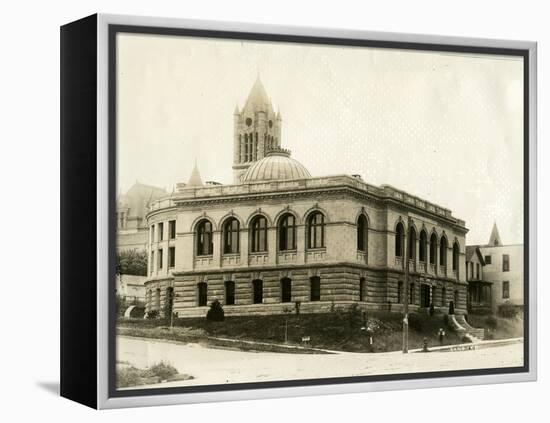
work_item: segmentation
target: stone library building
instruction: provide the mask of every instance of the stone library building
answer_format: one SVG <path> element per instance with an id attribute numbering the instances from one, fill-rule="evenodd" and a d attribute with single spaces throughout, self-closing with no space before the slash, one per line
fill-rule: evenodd
<path id="1" fill-rule="evenodd" d="M 146 311 L 163 311 L 169 302 L 178 317 L 196 317 L 205 315 L 212 301 L 219 300 L 223 305 L 226 316 L 251 314 L 275 314 L 298 308 L 302 313 L 319 313 L 358 304 L 361 309 L 403 312 L 405 265 L 409 271 L 409 302 L 411 312 L 434 305 L 435 310 L 447 311 L 452 303 L 457 314 L 466 314 L 467 300 L 465 222 L 453 216 L 451 211 L 388 185 L 376 186 L 367 183 L 358 175 L 311 176 L 310 172 L 281 145 L 282 114 L 275 111 L 259 77 L 254 84 L 243 108 L 236 108 L 234 114 L 233 185 L 203 182 L 196 164 L 187 183 L 179 183 L 174 193 L 151 202 L 146 218 L 148 229 L 148 275 L 146 285 Z"/>

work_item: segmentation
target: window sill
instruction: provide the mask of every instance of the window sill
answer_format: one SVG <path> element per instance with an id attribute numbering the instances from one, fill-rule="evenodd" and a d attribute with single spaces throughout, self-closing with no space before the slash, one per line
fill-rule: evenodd
<path id="1" fill-rule="evenodd" d="M 309 252 L 322 252 L 326 251 L 326 247 L 318 247 L 316 248 L 307 248 L 306 251 Z"/>

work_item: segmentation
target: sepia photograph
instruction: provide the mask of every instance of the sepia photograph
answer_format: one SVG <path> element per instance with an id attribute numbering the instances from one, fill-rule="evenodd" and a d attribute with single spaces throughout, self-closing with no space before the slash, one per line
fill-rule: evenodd
<path id="1" fill-rule="evenodd" d="M 525 58 L 512 54 L 294 42 L 118 31 L 115 38 L 115 170 L 116 274 L 112 275 L 116 391 L 124 392 L 170 388 L 223 387 L 279 382 L 381 380 L 387 376 L 417 377 L 459 375 L 473 371 L 513 371 L 525 366 L 525 211 Z"/>

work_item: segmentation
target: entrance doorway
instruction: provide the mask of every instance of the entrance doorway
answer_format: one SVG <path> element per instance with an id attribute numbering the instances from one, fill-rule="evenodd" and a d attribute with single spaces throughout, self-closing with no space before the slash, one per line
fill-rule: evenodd
<path id="1" fill-rule="evenodd" d="M 430 297 L 431 286 L 426 284 L 421 284 L 421 293 L 420 291 L 421 297 L 421 307 L 422 307 L 426 308 L 430 306 L 431 295 Z"/>

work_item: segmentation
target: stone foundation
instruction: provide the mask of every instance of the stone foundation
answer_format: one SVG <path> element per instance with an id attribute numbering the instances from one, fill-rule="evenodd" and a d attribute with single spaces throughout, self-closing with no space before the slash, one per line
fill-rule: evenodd
<path id="1" fill-rule="evenodd" d="M 174 304 L 173 311 L 180 317 L 205 317 L 209 303 L 217 299 L 223 304 L 226 316 L 295 313 L 298 302 L 301 313 L 321 313 L 348 308 L 356 302 L 362 310 L 379 310 L 402 313 L 403 307 L 398 300 L 400 295 L 403 302 L 404 290 L 400 292 L 399 283 L 404 281 L 404 272 L 396 269 L 377 269 L 354 264 L 302 266 L 284 268 L 236 269 L 232 271 L 188 272 L 175 273 L 173 279 L 150 280 L 146 284 L 147 294 L 147 311 L 157 309 L 162 310 L 165 303 L 167 288 L 174 286 Z M 421 307 L 421 285 L 428 285 L 430 294 L 429 302 L 433 302 L 436 311 L 447 313 L 450 301 L 455 302 L 455 314 L 466 314 L 467 283 L 456 280 L 412 273 L 410 277 L 412 292 L 412 301 L 409 306 L 411 312 L 428 311 L 428 307 Z M 253 285 L 252 280 L 263 280 L 263 303 L 253 304 Z M 282 302 L 281 278 L 291 278 L 291 302 Z M 319 301 L 311 301 L 311 277 L 320 277 L 321 294 Z M 225 281 L 232 281 L 235 285 L 235 304 L 231 305 L 226 304 L 225 289 Z M 207 306 L 198 307 L 198 283 L 207 283 Z M 364 280 L 363 289 L 363 299 L 360 298 L 361 288 L 361 280 Z M 160 300 L 156 295 L 160 288 Z M 445 299 L 441 296 L 445 292 Z"/>

